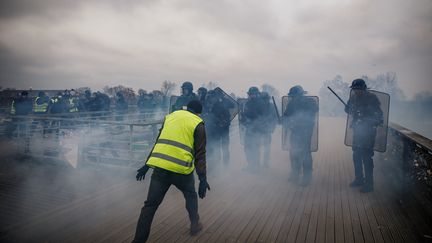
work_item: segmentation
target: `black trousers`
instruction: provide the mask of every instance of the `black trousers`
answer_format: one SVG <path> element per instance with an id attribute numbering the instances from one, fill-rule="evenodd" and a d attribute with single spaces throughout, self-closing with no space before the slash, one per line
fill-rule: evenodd
<path id="1" fill-rule="evenodd" d="M 373 148 L 366 149 L 364 148 L 353 147 L 353 158 L 355 175 L 355 179 L 357 180 L 361 180 L 362 182 L 363 178 L 365 183 L 368 186 L 373 186 L 373 171 L 374 167 L 373 158 L 372 158 L 374 154 Z M 364 172 L 363 174 L 363 170 L 364 168 Z"/>
<path id="2" fill-rule="evenodd" d="M 137 225 L 135 236 L 133 242 L 135 243 L 142 242 L 146 242 L 150 234 L 151 224 L 158 207 L 161 203 L 166 193 L 171 185 L 176 186 L 183 194 L 186 201 L 186 208 L 189 214 L 191 225 L 197 224 L 199 220 L 198 209 L 198 201 L 197 194 L 195 190 L 194 176 L 192 172 L 188 175 L 184 175 L 172 172 L 159 168 L 155 168 L 152 175 L 148 195 L 141 212 Z"/>

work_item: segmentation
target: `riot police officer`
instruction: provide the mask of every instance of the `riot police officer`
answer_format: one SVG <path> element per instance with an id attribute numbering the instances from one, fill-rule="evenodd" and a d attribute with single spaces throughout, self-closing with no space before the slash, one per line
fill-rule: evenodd
<path id="1" fill-rule="evenodd" d="M 373 160 L 374 150 L 374 146 L 377 130 L 377 126 L 382 125 L 383 121 L 383 113 L 380 107 L 379 99 L 373 94 L 367 91 L 367 87 L 365 81 L 362 79 L 354 79 L 350 88 L 352 89 L 350 97 L 345 110 L 352 118 L 351 124 L 349 124 L 353 131 L 353 144 L 352 144 L 355 179 L 350 183 L 350 187 L 362 187 L 360 192 L 368 192 L 373 191 L 373 171 L 374 165 Z"/>
<path id="2" fill-rule="evenodd" d="M 208 92 L 208 91 L 205 87 L 201 87 L 197 90 L 198 96 L 198 97 L 200 101 L 204 106 L 206 101 L 206 96 Z"/>
<path id="3" fill-rule="evenodd" d="M 290 148 L 291 172 L 290 181 L 296 183 L 299 181 L 302 171 L 303 175 L 301 185 L 306 186 L 310 184 L 312 177 L 313 162 L 311 152 L 311 141 L 316 119 L 315 120 L 318 110 L 318 105 L 314 100 L 309 97 L 305 96 L 306 92 L 300 85 L 296 85 L 289 90 L 288 96 L 290 100 L 283 114 L 283 124 L 289 133 Z"/>
<path id="4" fill-rule="evenodd" d="M 231 121 L 231 116 L 228 105 L 223 101 L 222 97 L 218 97 L 218 94 L 214 90 L 210 90 L 207 94 L 206 99 L 206 113 L 202 115 L 206 125 L 206 130 L 208 137 L 208 151 L 209 157 L 213 159 L 215 164 L 219 162 L 219 161 L 223 160 L 224 164 L 228 166 L 230 158 L 229 149 L 229 129 Z"/>
<path id="5" fill-rule="evenodd" d="M 187 81 L 182 84 L 181 89 L 182 94 L 181 95 L 176 101 L 174 105 L 172 106 L 171 111 L 172 112 L 184 109 L 190 101 L 194 100 L 198 100 L 198 96 L 194 93 L 193 92 L 193 85 L 191 82 Z"/>
<path id="6" fill-rule="evenodd" d="M 264 116 L 265 110 L 264 104 L 260 96 L 260 90 L 256 87 L 251 87 L 248 91 L 248 99 L 245 104 L 244 110 L 243 112 L 244 124 L 246 128 L 244 142 L 244 146 L 246 157 L 248 164 L 246 170 L 253 172 L 255 172 L 259 169 L 260 163 L 261 153 L 260 153 L 262 143 L 261 140 L 262 118 Z"/>

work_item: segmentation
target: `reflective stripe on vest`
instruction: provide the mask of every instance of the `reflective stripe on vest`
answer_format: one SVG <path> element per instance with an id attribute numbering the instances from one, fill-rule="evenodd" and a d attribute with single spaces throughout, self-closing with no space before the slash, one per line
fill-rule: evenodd
<path id="1" fill-rule="evenodd" d="M 70 106 L 69 112 L 78 112 L 78 109 L 74 101 L 76 100 L 73 98 L 69 98 L 69 102 Z"/>
<path id="2" fill-rule="evenodd" d="M 48 103 L 46 102 L 39 105 L 38 103 L 37 105 L 37 102 L 40 97 L 37 97 L 34 102 L 33 109 L 34 112 L 37 113 L 44 113 L 46 112 L 48 107 Z"/>
<path id="3" fill-rule="evenodd" d="M 11 106 L 11 111 L 9 112 L 13 115 L 17 114 L 16 113 L 15 107 L 15 103 L 13 99 Z"/>
<path id="4" fill-rule="evenodd" d="M 157 167 L 181 174 L 189 174 L 193 171 L 195 167 L 193 162 L 194 158 L 194 153 L 193 149 L 194 143 L 194 136 L 195 128 L 203 121 L 200 117 L 188 111 L 180 110 L 172 113 L 166 116 L 162 131 L 157 141 L 147 162 L 147 165 L 151 167 Z"/>

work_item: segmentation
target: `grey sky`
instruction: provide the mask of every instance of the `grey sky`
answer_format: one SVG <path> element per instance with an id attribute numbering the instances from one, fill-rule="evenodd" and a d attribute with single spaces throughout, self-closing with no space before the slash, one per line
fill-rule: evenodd
<path id="1" fill-rule="evenodd" d="M 312 93 L 316 93 L 323 80 L 331 79 L 339 73 L 347 81 L 364 74 L 374 78 L 376 74 L 394 71 L 398 76 L 399 84 L 409 97 L 418 91 L 432 90 L 432 2 L 428 0 L 353 0 L 289 1 L 285 0 L 223 1 L 176 0 L 168 1 L 120 1 L 13 0 L 0 2 L 0 82 L 3 87 L 32 88 L 73 88 L 84 86 L 100 89 L 105 85 L 121 84 L 136 88 L 157 89 L 164 80 L 178 81 L 193 80 L 196 86 L 209 81 L 215 81 L 224 88 L 241 94 L 250 86 L 269 82 L 285 94 L 292 85 L 301 84 Z"/>

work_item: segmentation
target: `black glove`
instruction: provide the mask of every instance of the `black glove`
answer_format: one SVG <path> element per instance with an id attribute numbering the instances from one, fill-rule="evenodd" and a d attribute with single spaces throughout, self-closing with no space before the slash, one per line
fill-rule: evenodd
<path id="1" fill-rule="evenodd" d="M 146 165 L 144 165 L 144 166 L 137 170 L 136 180 L 139 181 L 144 180 L 145 176 L 145 175 L 149 169 L 150 168 Z"/>
<path id="2" fill-rule="evenodd" d="M 202 180 L 200 180 L 198 191 L 198 194 L 201 199 L 203 199 L 206 195 L 206 191 L 211 189 L 209 185 L 205 179 Z"/>

